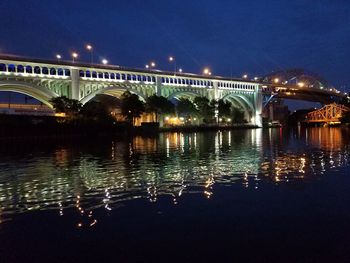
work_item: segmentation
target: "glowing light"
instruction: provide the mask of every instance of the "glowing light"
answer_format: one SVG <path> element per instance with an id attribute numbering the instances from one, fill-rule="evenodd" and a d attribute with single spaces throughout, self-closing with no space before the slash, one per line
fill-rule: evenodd
<path id="1" fill-rule="evenodd" d="M 205 68 L 203 71 L 204 76 L 205 75 L 209 75 L 210 71 L 210 69 L 209 68 Z"/>
<path id="2" fill-rule="evenodd" d="M 102 63 L 105 65 L 108 64 L 108 60 L 106 59 L 102 59 Z"/>
<path id="3" fill-rule="evenodd" d="M 59 54 L 57 54 L 56 57 L 57 59 L 61 59 L 63 57 Z"/>
<path id="4" fill-rule="evenodd" d="M 86 48 L 87 50 L 91 51 L 93 49 L 92 45 L 88 44 L 87 43 Z"/>
<path id="5" fill-rule="evenodd" d="M 150 63 L 151 67 L 155 67 L 156 65 L 156 63 L 154 62 L 152 62 Z"/>
<path id="6" fill-rule="evenodd" d="M 170 62 L 174 61 L 174 57 L 170 56 L 169 59 Z"/>
<path id="7" fill-rule="evenodd" d="M 246 75 L 245 73 L 242 77 L 245 79 L 249 78 L 248 77 L 247 73 Z"/>
<path id="8" fill-rule="evenodd" d="M 166 122 L 167 121 L 170 119 L 167 115 L 165 118 Z"/>
<path id="9" fill-rule="evenodd" d="M 297 85 L 300 87 L 304 87 L 305 84 L 303 82 L 299 82 Z"/>
<path id="10" fill-rule="evenodd" d="M 230 122 L 231 122 L 231 118 L 228 118 L 227 121 Z"/>
<path id="11" fill-rule="evenodd" d="M 280 82 L 279 81 L 279 78 L 275 78 L 274 81 L 276 83 Z"/>
<path id="12" fill-rule="evenodd" d="M 178 118 L 182 121 L 184 121 L 184 117 L 182 117 Z"/>
<path id="13" fill-rule="evenodd" d="M 179 72 L 182 73 L 183 72 L 182 68 L 179 68 Z"/>
<path id="14" fill-rule="evenodd" d="M 149 65 L 147 63 L 145 66 L 146 69 L 149 69 Z"/>
<path id="15" fill-rule="evenodd" d="M 73 61 L 74 63 L 74 60 L 78 58 L 78 53 L 74 52 L 70 55 L 72 55 Z"/>

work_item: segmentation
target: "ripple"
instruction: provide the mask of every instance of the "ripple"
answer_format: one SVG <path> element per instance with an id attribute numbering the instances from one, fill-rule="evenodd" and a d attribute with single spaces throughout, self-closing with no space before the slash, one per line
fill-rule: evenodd
<path id="1" fill-rule="evenodd" d="M 296 182 L 306 182 L 322 175 L 327 171 L 349 166 L 350 152 L 348 129 L 304 129 L 299 136 L 295 136 L 294 131 L 286 132 L 258 133 L 254 131 L 225 131 L 218 133 L 193 133 L 189 134 L 173 133 L 165 133 L 156 138 L 135 137 L 130 141 L 114 141 L 91 145 L 76 145 L 54 146 L 48 151 L 33 151 L 29 156 L 22 152 L 0 153 L 0 217 L 36 210 L 45 210 L 56 209 L 62 213 L 64 209 L 75 207 L 79 210 L 90 211 L 98 208 L 115 209 L 131 200 L 142 198 L 154 202 L 163 196 L 170 196 L 176 203 L 183 195 L 200 194 L 209 199 L 215 192 L 215 185 L 250 187 L 256 189 L 262 182 L 278 184 Z"/>

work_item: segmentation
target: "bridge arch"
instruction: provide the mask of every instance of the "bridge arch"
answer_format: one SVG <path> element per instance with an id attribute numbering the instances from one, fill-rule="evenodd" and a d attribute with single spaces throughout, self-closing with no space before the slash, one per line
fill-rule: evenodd
<path id="1" fill-rule="evenodd" d="M 102 94 L 112 96 L 118 98 L 126 91 L 128 91 L 134 94 L 138 95 L 141 101 L 145 102 L 146 101 L 146 97 L 143 94 L 136 90 L 122 87 L 108 87 L 93 92 L 89 94 L 80 100 L 80 101 L 83 105 L 91 100 L 97 95 Z"/>
<path id="2" fill-rule="evenodd" d="M 203 93 L 192 90 L 179 90 L 181 91 L 176 91 L 168 95 L 167 98 L 169 100 L 182 98 L 186 98 L 191 100 L 192 101 L 193 101 L 195 97 L 199 97 L 203 96 L 207 97 L 207 94 L 203 94 Z"/>
<path id="3" fill-rule="evenodd" d="M 34 98 L 43 103 L 51 108 L 53 108 L 52 104 L 50 102 L 51 99 L 58 96 L 59 95 L 55 93 L 48 89 L 32 85 L 28 83 L 17 81 L 0 81 L 0 91 L 9 91 L 23 94 Z"/>
<path id="4" fill-rule="evenodd" d="M 244 115 L 247 120 L 250 122 L 253 117 L 255 112 L 255 109 L 253 105 L 247 98 L 242 95 L 237 94 L 233 93 L 230 93 L 226 95 L 221 99 L 230 101 L 232 104 L 237 105 L 238 103 L 240 110 L 241 108 L 244 112 Z"/>

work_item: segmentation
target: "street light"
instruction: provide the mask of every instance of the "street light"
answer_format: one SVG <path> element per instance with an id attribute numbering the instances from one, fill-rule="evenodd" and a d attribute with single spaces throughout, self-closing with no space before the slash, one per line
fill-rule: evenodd
<path id="1" fill-rule="evenodd" d="M 56 54 L 57 63 L 58 61 L 59 63 L 59 60 L 63 57 L 59 54 Z"/>
<path id="2" fill-rule="evenodd" d="M 211 72 L 209 68 L 204 68 L 203 73 L 205 75 L 211 75 Z"/>
<path id="3" fill-rule="evenodd" d="M 73 51 L 72 56 L 73 62 L 75 62 L 75 59 L 79 58 L 78 57 L 78 53 L 74 52 Z"/>
<path id="4" fill-rule="evenodd" d="M 106 59 L 102 59 L 102 63 L 105 65 L 108 64 L 108 60 Z"/>
<path id="5" fill-rule="evenodd" d="M 90 51 L 90 61 L 92 65 L 93 63 L 93 49 L 92 45 L 88 44 L 86 45 L 86 49 L 89 53 Z"/>
<path id="6" fill-rule="evenodd" d="M 274 83 L 278 83 L 279 82 L 279 78 L 275 78 L 274 81 Z"/>
<path id="7" fill-rule="evenodd" d="M 179 68 L 178 72 L 179 71 L 181 74 L 183 72 L 182 68 Z"/>
<path id="8" fill-rule="evenodd" d="M 248 77 L 247 73 L 246 75 L 245 73 L 242 77 L 244 78 L 242 79 L 247 79 Z"/>
<path id="9" fill-rule="evenodd" d="M 155 62 L 151 62 L 145 65 L 146 70 L 147 69 L 153 68 L 157 65 L 156 64 Z"/>
<path id="10" fill-rule="evenodd" d="M 174 75 L 176 75 L 176 70 L 177 72 L 176 67 L 176 62 L 175 57 L 171 56 L 169 57 L 169 61 L 170 63 L 174 62 Z"/>
<path id="11" fill-rule="evenodd" d="M 302 86 L 303 88 L 305 84 L 302 82 L 298 82 L 297 85 L 302 88 Z"/>

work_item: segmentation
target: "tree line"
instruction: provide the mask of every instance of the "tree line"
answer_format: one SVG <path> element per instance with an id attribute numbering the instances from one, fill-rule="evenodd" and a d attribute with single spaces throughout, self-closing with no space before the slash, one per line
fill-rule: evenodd
<path id="1" fill-rule="evenodd" d="M 120 110 L 126 121 L 133 125 L 135 119 L 140 117 L 145 113 L 153 113 L 155 117 L 154 121 L 158 122 L 166 116 L 179 117 L 187 124 L 192 123 L 193 120 L 198 120 L 198 123 L 211 124 L 217 121 L 215 114 L 217 112 L 217 117 L 221 122 L 242 123 L 246 123 L 244 112 L 240 109 L 234 106 L 231 102 L 222 100 L 210 100 L 205 97 L 195 97 L 193 101 L 186 98 L 181 98 L 174 103 L 166 98 L 162 96 L 153 95 L 148 97 L 145 102 L 141 101 L 138 95 L 125 91 L 120 98 Z M 50 100 L 54 108 L 57 113 L 65 113 L 67 121 L 73 121 L 79 119 L 86 119 L 99 122 L 100 121 L 108 122 L 115 121 L 111 115 L 110 108 L 103 102 L 94 100 L 82 105 L 78 100 L 70 99 L 64 96 L 60 96 Z"/>

